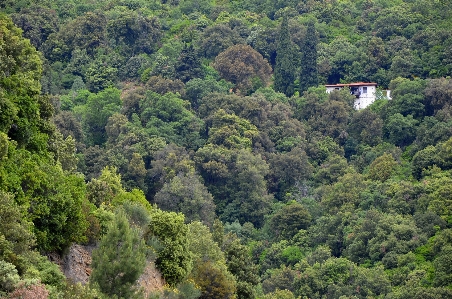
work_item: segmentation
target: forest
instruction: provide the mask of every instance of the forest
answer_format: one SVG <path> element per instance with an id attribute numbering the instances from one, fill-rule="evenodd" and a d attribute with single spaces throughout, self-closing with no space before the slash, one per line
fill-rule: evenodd
<path id="1" fill-rule="evenodd" d="M 0 1 L 0 298 L 45 299 L 211 299 L 384 299 L 452 299 L 452 6 L 445 0 L 4 0 Z M 74 283 L 49 256 L 64 256 L 72 244 L 93 246 L 89 284 Z M 377 82 L 376 102 L 364 109 L 354 110 L 354 97 L 348 89 L 326 93 L 325 84 Z M 160 290 L 147 294 L 135 283 L 149 263 L 154 264 L 166 282 Z M 384 89 L 391 89 L 391 100 L 384 95 Z"/>

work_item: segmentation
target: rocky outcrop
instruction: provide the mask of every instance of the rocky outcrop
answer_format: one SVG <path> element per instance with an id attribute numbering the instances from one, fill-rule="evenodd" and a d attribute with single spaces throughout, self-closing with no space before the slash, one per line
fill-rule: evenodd
<path id="1" fill-rule="evenodd" d="M 85 284 L 89 282 L 89 277 L 91 273 L 92 252 L 97 246 L 85 246 L 77 244 L 73 244 L 68 250 L 63 258 L 51 257 L 53 261 L 59 264 L 65 276 L 73 282 L 78 283 Z M 153 292 L 162 290 L 165 282 L 160 273 L 156 268 L 154 262 L 148 262 L 143 273 L 138 280 L 137 285 L 143 289 L 146 297 Z"/>
<path id="2" fill-rule="evenodd" d="M 146 266 L 144 271 L 142 275 L 140 277 L 137 282 L 138 286 L 142 288 L 144 292 L 146 298 L 148 297 L 150 293 L 163 290 L 165 283 L 164 279 L 162 278 L 161 274 L 156 268 L 154 263 L 153 262 L 149 262 Z"/>
<path id="3" fill-rule="evenodd" d="M 73 244 L 69 249 L 67 254 L 64 256 L 61 267 L 64 274 L 67 278 L 76 283 L 85 284 L 89 282 L 89 277 L 91 273 L 92 252 L 95 248 L 95 246 L 84 246 L 76 244 Z"/>

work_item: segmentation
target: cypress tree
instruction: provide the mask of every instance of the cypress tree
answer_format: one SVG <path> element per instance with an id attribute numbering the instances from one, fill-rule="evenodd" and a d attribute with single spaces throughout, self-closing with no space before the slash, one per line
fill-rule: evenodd
<path id="1" fill-rule="evenodd" d="M 300 94 L 305 91 L 310 87 L 319 85 L 318 84 L 317 55 L 317 44 L 318 42 L 314 22 L 309 22 L 308 24 L 307 31 L 303 46 L 301 50 L 302 52 L 300 80 Z"/>
<path id="2" fill-rule="evenodd" d="M 281 92 L 290 97 L 294 94 L 294 85 L 295 75 L 294 58 L 292 46 L 290 39 L 287 16 L 284 16 L 281 26 L 277 48 L 276 55 L 276 62 L 274 72 L 274 91 Z"/>

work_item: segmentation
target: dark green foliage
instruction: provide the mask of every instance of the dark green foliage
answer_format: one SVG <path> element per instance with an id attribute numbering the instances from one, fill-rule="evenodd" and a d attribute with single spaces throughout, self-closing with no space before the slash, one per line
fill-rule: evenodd
<path id="1" fill-rule="evenodd" d="M 318 40 L 314 22 L 312 21 L 308 23 L 306 35 L 301 51 L 302 52 L 301 59 L 300 85 L 299 89 L 300 93 L 307 90 L 310 87 L 318 85 L 317 53 L 317 46 Z"/>
<path id="2" fill-rule="evenodd" d="M 91 94 L 88 98 L 86 104 L 83 108 L 83 124 L 87 137 L 88 144 L 93 145 L 102 145 L 107 139 L 107 135 L 105 129 L 109 117 L 115 113 L 120 111 L 121 103 L 119 90 L 115 88 L 109 88 L 96 94 Z"/>
<path id="3" fill-rule="evenodd" d="M 179 174 L 163 185 L 162 189 L 158 192 L 156 194 L 154 198 L 155 203 L 162 209 L 168 211 L 180 212 L 184 214 L 187 222 L 196 221 L 201 221 L 207 225 L 212 226 L 215 216 L 215 206 L 212 195 L 208 191 L 206 187 L 202 184 L 197 176 L 193 172 L 186 175 Z"/>
<path id="4" fill-rule="evenodd" d="M 235 286 L 233 282 L 229 280 L 221 270 L 217 268 L 211 263 L 207 261 L 198 266 L 195 272 L 194 278 L 197 283 L 201 288 L 201 294 L 200 299 L 225 299 L 234 298 L 235 290 Z"/>
<path id="5" fill-rule="evenodd" d="M 117 261 L 124 260 L 117 279 L 130 278 L 127 283 L 113 283 L 114 294 L 98 283 L 108 295 L 91 286 L 68 285 L 58 267 L 44 256 L 60 254 L 72 243 L 97 243 L 102 235 L 101 247 L 115 218 L 113 209 L 123 210 L 130 224 L 147 243 L 146 254 L 154 260 L 169 286 L 151 298 L 451 298 L 451 226 L 452 224 L 452 22 L 449 1 L 0 0 L 0 296 L 13 298 L 133 298 L 142 296 L 134 287 L 137 274 L 144 264 L 142 243 L 134 232 L 132 248 L 143 262 L 140 267 L 126 267 L 132 258 L 115 258 L 110 262 L 94 262 L 93 277 L 109 273 Z M 377 82 L 376 103 L 365 109 L 354 111 L 354 98 L 347 89 L 327 94 L 321 83 Z M 164 212 L 149 203 L 186 215 Z M 390 88 L 392 100 L 384 98 L 384 89 Z"/>
<path id="6" fill-rule="evenodd" d="M 185 45 L 179 56 L 178 60 L 175 66 L 175 77 L 185 83 L 190 80 L 196 78 L 202 77 L 202 71 L 201 64 L 200 60 L 195 51 L 193 45 Z"/>
<path id="7" fill-rule="evenodd" d="M 114 221 L 109 227 L 107 232 L 100 242 L 99 247 L 93 252 L 92 271 L 90 278 L 90 283 L 98 287 L 105 294 L 109 296 L 115 295 L 119 298 L 131 298 L 136 291 L 132 286 L 144 270 L 146 260 L 145 257 L 145 248 L 144 241 L 140 239 L 139 232 L 130 227 L 126 217 L 123 211 L 119 211 L 116 215 Z"/>
<path id="8" fill-rule="evenodd" d="M 294 94 L 294 86 L 295 76 L 296 70 L 294 66 L 294 53 L 292 43 L 291 43 L 288 25 L 288 20 L 286 16 L 282 20 L 279 36 L 276 53 L 276 61 L 274 69 L 274 87 L 275 91 L 284 93 L 288 98 Z"/>
<path id="9" fill-rule="evenodd" d="M 258 282 L 257 269 L 255 264 L 253 263 L 246 247 L 240 244 L 240 240 L 234 235 L 229 234 L 225 238 L 223 245 L 228 269 L 236 278 L 238 282 L 236 291 L 237 295 L 237 298 L 243 299 L 250 298 L 257 298 L 253 288 Z"/>
<path id="10" fill-rule="evenodd" d="M 54 11 L 44 7 L 36 5 L 32 5 L 31 7 L 22 9 L 20 12 L 12 15 L 12 19 L 16 25 L 23 30 L 23 36 L 30 40 L 31 44 L 35 47 L 39 49 L 42 44 L 46 41 L 50 34 L 55 33 L 59 30 L 59 22 L 58 17 Z"/>
<path id="11" fill-rule="evenodd" d="M 274 215 L 271 219 L 271 225 L 272 233 L 276 240 L 286 240 L 290 239 L 301 229 L 307 229 L 311 221 L 311 216 L 307 210 L 301 205 L 297 203 L 291 203 L 285 206 Z"/>

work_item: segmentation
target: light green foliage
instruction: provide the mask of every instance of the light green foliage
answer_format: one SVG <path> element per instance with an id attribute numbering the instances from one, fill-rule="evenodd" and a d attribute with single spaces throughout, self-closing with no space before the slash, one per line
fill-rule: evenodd
<path id="1" fill-rule="evenodd" d="M 294 299 L 296 298 L 293 293 L 289 290 L 286 289 L 282 290 L 278 289 L 273 292 L 266 294 L 265 293 L 264 299 Z"/>
<path id="2" fill-rule="evenodd" d="M 148 134 L 164 137 L 168 143 L 172 142 L 181 146 L 192 148 L 200 146 L 203 142 L 200 136 L 200 130 L 204 123 L 189 110 L 189 102 L 182 100 L 177 94 L 168 93 L 162 96 L 153 92 L 148 92 L 145 99 L 141 101 L 140 106 L 141 112 L 140 116 L 141 122 L 146 129 Z"/>
<path id="3" fill-rule="evenodd" d="M 188 249 L 192 255 L 193 261 L 193 269 L 190 276 L 194 279 L 196 284 L 200 286 L 202 294 L 201 298 L 212 298 L 208 296 L 219 296 L 219 293 L 227 291 L 230 297 L 234 292 L 235 284 L 235 280 L 231 273 L 227 269 L 225 256 L 218 245 L 213 239 L 208 227 L 199 222 L 193 222 L 188 225 L 188 235 L 189 245 Z M 229 290 L 221 290 L 223 283 L 225 288 L 229 284 Z M 220 288 L 215 291 L 216 288 Z M 213 293 L 218 292 L 217 294 Z"/>
<path id="4" fill-rule="evenodd" d="M 91 94 L 88 98 L 86 103 L 83 107 L 83 123 L 85 132 L 87 135 L 87 140 L 90 145 L 102 145 L 107 139 L 107 135 L 105 129 L 109 117 L 120 110 L 121 103 L 119 90 L 115 88 L 109 88 L 96 94 Z"/>
<path id="5" fill-rule="evenodd" d="M 397 164 L 392 155 L 386 153 L 374 160 L 370 166 L 369 167 L 369 171 L 367 175 L 370 179 L 382 181 L 383 182 L 390 178 L 394 171 Z"/>
<path id="6" fill-rule="evenodd" d="M 188 233 L 189 245 L 188 249 L 191 253 L 195 263 L 202 261 L 208 260 L 220 267 L 226 266 L 225 259 L 224 255 L 220 248 L 218 244 L 214 241 L 213 236 L 208 227 L 200 222 L 191 222 L 188 226 Z"/>
<path id="7" fill-rule="evenodd" d="M 145 245 L 143 240 L 140 240 L 138 231 L 130 227 L 126 217 L 123 211 L 119 211 L 115 216 L 114 220 L 109 226 L 107 233 L 103 236 L 97 249 L 93 252 L 92 271 L 90 278 L 90 283 L 94 286 L 99 287 L 100 291 L 109 296 L 115 295 L 119 298 L 131 298 L 137 292 L 133 286 L 135 282 L 144 270 L 146 260 L 145 257 Z"/>
<path id="8" fill-rule="evenodd" d="M 74 241 L 83 241 L 87 224 L 82 211 L 82 206 L 85 201 L 85 184 L 81 176 L 74 174 L 65 174 L 59 165 L 53 165 L 51 160 L 21 149 L 20 150 L 10 147 L 11 157 L 3 163 L 0 171 L 2 175 L 1 188 L 6 191 L 14 193 L 16 202 L 28 209 L 27 219 L 33 222 L 33 231 L 36 236 L 38 245 L 41 250 L 61 250 Z"/>
<path id="9" fill-rule="evenodd" d="M 252 124 L 250 122 L 235 115 L 226 113 L 223 109 L 219 109 L 211 118 L 212 126 L 209 135 L 208 142 L 213 144 L 222 145 L 229 149 L 237 149 L 250 148 L 252 144 L 252 139 L 256 137 L 258 134 L 257 128 Z"/>
<path id="10" fill-rule="evenodd" d="M 18 282 L 19 280 L 19 276 L 15 267 L 13 264 L 0 260 L 0 295 L 4 295 L 8 292 L 14 290 L 15 286 Z"/>
<path id="11" fill-rule="evenodd" d="M 389 281 L 384 273 L 382 266 L 371 271 L 367 269 L 358 267 L 354 264 L 346 259 L 342 258 L 336 258 L 332 257 L 327 259 L 323 262 L 314 264 L 303 270 L 301 274 L 295 282 L 298 288 L 296 294 L 301 295 L 308 296 L 312 298 L 321 298 L 328 293 L 337 298 L 353 293 L 359 296 L 358 298 L 366 298 L 366 296 L 378 296 L 389 291 L 390 285 Z M 357 287 L 360 292 L 355 292 Z"/>
<path id="12" fill-rule="evenodd" d="M 21 208 L 15 203 L 14 198 L 10 195 L 0 191 L 0 259 L 6 263 L 11 263 L 22 272 L 26 270 L 27 266 L 22 257 L 23 255 L 27 255 L 32 246 L 36 244 L 35 236 L 31 232 L 32 224 L 23 218 Z"/>
<path id="13" fill-rule="evenodd" d="M 161 249 L 157 251 L 157 256 L 156 264 L 165 279 L 170 285 L 174 285 L 182 281 L 188 274 L 192 266 L 192 260 L 188 250 L 188 228 L 184 221 L 184 215 L 171 212 L 165 212 L 158 209 L 154 209 L 151 214 L 151 220 L 149 226 L 148 238 L 155 237 L 158 239 L 162 247 Z"/>
<path id="14" fill-rule="evenodd" d="M 6 15 L 0 13 L 0 59 L 1 63 L 0 70 L 0 108 L 2 112 L 0 118 L 0 131 L 7 133 L 10 138 L 18 142 L 19 146 L 26 146 L 31 149 L 35 150 L 44 151 L 48 137 L 44 132 L 48 133 L 51 132 L 51 127 L 48 121 L 52 114 L 52 107 L 44 104 L 48 102 L 48 98 L 39 96 L 41 86 L 40 81 L 42 70 L 42 63 L 37 51 L 32 46 L 29 40 L 22 38 L 22 33 L 12 22 Z"/>

